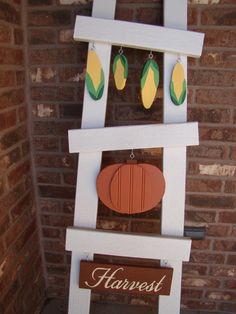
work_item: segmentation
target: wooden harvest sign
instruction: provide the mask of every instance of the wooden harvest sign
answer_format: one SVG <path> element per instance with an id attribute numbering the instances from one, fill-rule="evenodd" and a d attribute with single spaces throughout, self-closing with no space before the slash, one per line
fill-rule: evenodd
<path id="1" fill-rule="evenodd" d="M 101 264 L 85 261 L 81 261 L 80 266 L 80 270 L 79 287 L 81 288 L 102 291 L 119 292 L 133 294 L 165 295 L 169 295 L 170 293 L 173 270 L 172 268 L 148 268 L 109 264 Z"/>

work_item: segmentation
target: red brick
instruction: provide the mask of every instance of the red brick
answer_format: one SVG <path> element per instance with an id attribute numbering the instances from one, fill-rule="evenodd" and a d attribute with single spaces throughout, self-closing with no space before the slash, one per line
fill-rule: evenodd
<path id="1" fill-rule="evenodd" d="M 23 122 L 27 120 L 28 113 L 27 110 L 26 106 L 22 106 L 18 108 L 18 116 L 19 122 Z"/>
<path id="2" fill-rule="evenodd" d="M 231 112 L 230 109 L 211 109 L 193 108 L 189 108 L 188 113 L 188 120 L 201 122 L 204 123 L 229 123 L 230 121 Z"/>
<path id="3" fill-rule="evenodd" d="M 5 87 L 10 87 L 14 85 L 15 83 L 15 73 L 12 71 L 0 71 L 0 88 Z"/>
<path id="4" fill-rule="evenodd" d="M 51 226 L 53 225 L 55 227 L 67 227 L 72 225 L 73 223 L 73 217 L 71 216 L 58 216 L 46 214 L 43 214 L 41 218 L 42 225 L 45 226 Z"/>
<path id="5" fill-rule="evenodd" d="M 61 174 L 50 171 L 39 171 L 37 174 L 37 181 L 38 183 L 55 184 L 60 184 L 61 182 L 60 175 Z"/>
<path id="6" fill-rule="evenodd" d="M 152 7 L 139 7 L 141 8 L 137 8 L 136 14 L 136 18 L 139 23 L 143 23 L 155 25 L 163 25 L 162 12 L 160 8 L 155 7 L 155 9 Z M 132 15 L 131 17 L 127 19 L 130 20 L 132 20 Z"/>
<path id="7" fill-rule="evenodd" d="M 202 240 L 192 240 L 192 244 L 191 248 L 193 249 L 204 250 L 210 249 L 211 241 L 212 240 L 206 239 Z"/>
<path id="8" fill-rule="evenodd" d="M 9 229 L 10 225 L 10 220 L 8 215 L 4 215 L 6 216 L 0 217 L 1 230 L 0 228 L 0 236 L 4 235 L 5 232 Z"/>
<path id="9" fill-rule="evenodd" d="M 36 155 L 35 161 L 37 166 L 39 167 L 58 168 L 74 168 L 75 166 L 75 161 L 72 155 L 53 155 L 53 159 L 51 155 L 41 154 L 43 155 Z"/>
<path id="10" fill-rule="evenodd" d="M 0 109 L 10 108 L 11 107 L 19 105 L 24 102 L 24 90 L 22 89 L 15 89 L 17 90 L 13 90 L 6 92 L 1 93 L 0 100 Z"/>
<path id="11" fill-rule="evenodd" d="M 48 281 L 50 285 L 54 285 L 58 287 L 65 287 L 66 283 L 66 279 L 64 278 L 59 277 L 55 276 L 48 276 Z"/>
<path id="12" fill-rule="evenodd" d="M 59 151 L 59 140 L 58 138 L 40 137 L 35 137 L 34 140 L 34 144 L 35 150 L 40 152 L 40 151 L 44 152 L 48 151 L 52 152 L 56 152 Z"/>
<path id="13" fill-rule="evenodd" d="M 5 217 L 5 213 L 18 201 L 19 201 L 24 193 L 24 186 L 21 184 L 20 183 L 17 187 L 12 190 L 5 196 L 1 199 L 0 216 L 0 218 L 3 214 Z"/>
<path id="14" fill-rule="evenodd" d="M 187 16 L 188 21 L 188 25 L 197 25 L 198 21 L 198 13 L 197 9 L 192 7 L 188 6 L 188 18 Z"/>
<path id="15" fill-rule="evenodd" d="M 209 7 L 211 8 L 206 8 L 206 9 L 202 11 L 201 22 L 204 25 L 219 25 L 224 26 L 222 25 L 229 26 L 234 26 L 236 23 L 236 10 L 233 8 L 221 8 Z"/>
<path id="16" fill-rule="evenodd" d="M 234 90 L 214 89 L 197 89 L 196 94 L 196 100 L 197 104 L 205 104 L 209 105 L 211 104 L 218 105 L 218 104 L 222 106 L 223 105 L 234 105 L 234 103 L 236 95 L 236 91 Z"/>
<path id="17" fill-rule="evenodd" d="M 129 228 L 129 224 L 128 221 L 123 220 L 111 219 L 102 219 L 100 217 L 97 221 L 97 229 L 109 230 L 113 230 L 118 231 L 127 232 Z"/>
<path id="18" fill-rule="evenodd" d="M 191 255 L 191 261 L 197 263 L 217 264 L 223 264 L 225 259 L 225 258 L 224 254 L 219 254 L 221 253 L 216 254 L 204 252 L 192 252 Z"/>
<path id="19" fill-rule="evenodd" d="M 183 263 L 183 271 L 185 275 L 196 276 L 206 275 L 207 271 L 207 266 L 199 265 L 188 262 L 187 263 Z"/>
<path id="20" fill-rule="evenodd" d="M 229 226 L 225 225 L 209 225 L 207 228 L 207 234 L 208 236 L 219 237 L 224 237 L 228 235 L 229 233 L 229 228 L 230 230 Z"/>
<path id="21" fill-rule="evenodd" d="M 228 255 L 227 262 L 228 265 L 236 265 L 236 255 Z"/>
<path id="22" fill-rule="evenodd" d="M 16 78 L 16 85 L 19 86 L 24 84 L 25 82 L 25 73 L 22 71 L 17 71 L 15 72 Z"/>
<path id="23" fill-rule="evenodd" d="M 210 275 L 217 277 L 231 277 L 235 278 L 236 271 L 236 267 L 234 266 L 226 266 L 220 265 L 222 266 L 214 266 L 210 267 Z"/>
<path id="24" fill-rule="evenodd" d="M 204 310 L 214 310 L 215 308 L 215 302 L 206 301 L 192 300 L 182 300 L 181 304 L 185 309 L 189 309 Z"/>
<path id="25" fill-rule="evenodd" d="M 229 289 L 236 290 L 236 280 L 225 280 L 224 283 L 224 288 Z"/>
<path id="26" fill-rule="evenodd" d="M 28 16 L 28 25 L 31 26 L 54 26 L 69 25 L 71 22 L 71 16 L 70 11 L 66 10 L 54 11 L 39 11 L 39 10 L 34 12 L 30 12 Z"/>
<path id="27" fill-rule="evenodd" d="M 19 147 L 16 148 L 12 150 L 7 154 L 0 157 L 0 173 L 5 172 L 8 168 L 14 164 L 15 164 L 20 160 L 21 156 L 21 152 Z"/>
<path id="28" fill-rule="evenodd" d="M 226 47 L 231 48 L 229 47 L 234 48 L 236 45 L 236 31 L 233 29 L 229 30 L 217 29 L 209 29 L 205 30 L 204 28 L 205 39 L 204 37 L 204 46 L 207 47 L 220 47 L 224 48 Z"/>
<path id="29" fill-rule="evenodd" d="M 236 212 L 230 212 L 224 211 L 226 212 L 220 212 L 219 215 L 219 221 L 225 223 L 232 223 L 232 224 L 236 223 Z"/>
<path id="30" fill-rule="evenodd" d="M 14 246 L 14 247 L 17 251 L 22 249 L 26 244 L 29 240 L 30 238 L 36 230 L 36 223 L 34 219 L 28 226 L 27 226 L 21 235 L 17 240 Z"/>
<path id="31" fill-rule="evenodd" d="M 11 39 L 11 28 L 9 26 L 2 24 L 4 25 L 0 25 L 0 43 L 10 43 Z"/>
<path id="32" fill-rule="evenodd" d="M 210 140 L 217 141 L 232 142 L 236 141 L 236 133 L 235 128 L 217 128 L 211 127 L 213 128 L 207 127 L 201 127 L 200 130 L 200 136 L 201 140 Z"/>
<path id="33" fill-rule="evenodd" d="M 55 64 L 71 64 L 76 63 L 77 52 L 75 48 L 71 47 L 69 48 L 64 48 L 44 49 L 37 49 L 31 50 L 30 56 L 30 60 L 31 64 L 39 64 L 37 65 L 43 64 L 47 65 L 46 64 L 50 65 Z"/>
<path id="34" fill-rule="evenodd" d="M 11 209 L 10 213 L 12 220 L 13 221 L 14 221 L 24 214 L 31 210 L 31 209 L 33 205 L 33 196 L 31 192 L 29 192 Z"/>
<path id="35" fill-rule="evenodd" d="M 43 242 L 44 250 L 50 252 L 59 252 L 64 253 L 65 251 L 65 239 L 60 239 L 58 240 L 54 239 L 52 240 L 48 239 L 44 239 Z"/>
<path id="36" fill-rule="evenodd" d="M 75 195 L 75 189 L 71 187 L 55 186 L 43 185 L 41 185 L 37 188 L 39 188 L 39 193 L 40 197 L 54 198 L 69 199 L 74 199 Z"/>
<path id="37" fill-rule="evenodd" d="M 62 212 L 61 205 L 60 201 L 56 200 L 45 200 L 41 199 L 40 202 L 40 209 L 42 212 L 49 213 L 58 213 Z"/>
<path id="38" fill-rule="evenodd" d="M 10 23 L 15 24 L 20 24 L 21 19 L 20 18 L 20 12 L 15 9 L 13 5 L 4 2 L 0 2 L 0 20 L 3 20 Z"/>
<path id="39" fill-rule="evenodd" d="M 74 101 L 75 99 L 75 89 L 72 87 L 52 87 L 46 86 L 48 87 L 32 87 L 31 90 L 31 94 L 32 100 L 39 101 Z"/>
<path id="40" fill-rule="evenodd" d="M 212 300 L 217 300 L 222 301 L 220 300 L 227 301 L 234 301 L 236 298 L 236 293 L 235 293 L 228 291 L 218 291 L 214 290 L 212 291 L 208 291 L 206 294 L 206 298 Z"/>
<path id="41" fill-rule="evenodd" d="M 48 122 L 44 121 L 46 122 L 35 122 L 34 125 L 34 131 L 36 135 L 49 135 L 47 134 L 58 136 L 68 136 L 68 130 L 72 128 L 71 126 L 71 122 L 57 122 L 52 121 Z"/>
<path id="42" fill-rule="evenodd" d="M 12 248 L 14 244 L 19 237 L 22 233 L 23 230 L 22 226 L 26 227 L 29 219 L 29 217 L 27 213 L 24 213 L 13 223 L 11 225 L 8 229 L 5 235 L 5 241 L 6 245 L 9 249 L 10 246 Z"/>
<path id="43" fill-rule="evenodd" d="M 39 68 L 35 68 L 31 69 L 30 74 L 31 82 L 34 83 L 38 84 L 39 83 L 50 83 L 55 82 L 56 78 L 56 71 L 55 67 L 37 67 Z"/>
<path id="44" fill-rule="evenodd" d="M 223 311 L 227 311 L 227 313 L 235 313 L 236 311 L 236 304 L 235 302 L 229 303 L 231 302 L 224 302 L 226 303 L 222 303 L 219 305 L 219 309 Z"/>
<path id="45" fill-rule="evenodd" d="M 45 238 L 58 239 L 61 237 L 61 230 L 57 228 L 47 228 L 45 226 L 42 230 L 44 239 Z"/>
<path id="46" fill-rule="evenodd" d="M 208 49 L 204 51 L 200 59 L 200 65 L 203 66 L 211 67 L 224 68 L 230 68 L 230 69 L 236 66 L 236 62 L 234 56 L 234 52 L 230 51 L 222 51 L 210 50 Z"/>
<path id="47" fill-rule="evenodd" d="M 28 0 L 28 5 L 33 7 L 38 6 L 47 6 L 53 4 L 53 1 L 51 0 Z"/>
<path id="48" fill-rule="evenodd" d="M 14 186 L 27 174 L 30 170 L 30 162 L 28 160 L 23 163 L 18 165 L 16 168 L 12 169 L 10 173 L 8 175 L 8 179 L 9 187 L 13 187 Z"/>
<path id="49" fill-rule="evenodd" d="M 236 79 L 236 75 L 235 73 L 230 71 L 216 70 L 199 70 L 201 69 L 193 70 L 189 69 L 188 74 L 188 81 L 189 85 L 198 86 L 208 86 L 206 87 L 214 86 L 218 86 L 222 87 L 225 86 L 232 87 L 234 86 L 234 82 Z"/>
<path id="50" fill-rule="evenodd" d="M 143 221 L 133 220 L 131 223 L 131 231 L 135 233 L 151 233 L 160 234 L 160 221 Z"/>
<path id="51" fill-rule="evenodd" d="M 28 41 L 30 45 L 38 45 L 51 44 L 55 44 L 56 42 L 56 33 L 54 30 L 46 29 L 30 29 L 28 35 Z"/>
<path id="52" fill-rule="evenodd" d="M 228 193 L 235 193 L 236 189 L 236 181 L 226 181 L 225 184 L 225 192 Z"/>
<path id="53" fill-rule="evenodd" d="M 63 181 L 65 184 L 72 185 L 76 185 L 76 181 L 77 177 L 75 173 L 74 172 L 72 173 L 63 173 Z"/>
<path id="54" fill-rule="evenodd" d="M 188 147 L 187 152 L 189 157 L 200 158 L 218 159 L 222 159 L 226 157 L 227 151 L 226 147 L 222 145 L 223 146 L 208 144 L 208 145 L 201 143 L 201 145 Z"/>
<path id="55" fill-rule="evenodd" d="M 32 113 L 35 118 L 46 119 L 50 118 L 54 118 L 58 116 L 57 110 L 57 106 L 54 104 L 45 104 L 41 103 L 39 104 L 34 104 L 32 107 Z"/>
<path id="56" fill-rule="evenodd" d="M 129 21 L 133 19 L 134 14 L 134 10 L 130 8 L 126 8 L 118 7 L 116 11 L 115 18 L 115 19 Z"/>
<path id="57" fill-rule="evenodd" d="M 213 278 L 208 278 L 204 276 L 205 277 L 197 277 L 185 278 L 185 276 L 182 280 L 182 283 L 184 287 L 190 287 L 203 288 L 207 287 L 208 288 L 214 288 L 219 287 L 219 283 L 220 284 L 218 280 Z"/>
<path id="58" fill-rule="evenodd" d="M 213 249 L 216 250 L 223 252 L 226 251 L 232 251 L 232 252 L 236 251 L 236 241 L 230 240 L 215 240 L 214 242 Z"/>
<path id="59" fill-rule="evenodd" d="M 61 254 L 49 253 L 46 252 L 45 255 L 45 259 L 47 263 L 62 264 L 64 263 L 64 255 Z"/>
<path id="60" fill-rule="evenodd" d="M 234 209 L 236 202 L 235 198 L 230 196 L 222 196 L 196 195 L 188 195 L 186 201 L 187 204 L 195 207 L 206 208 L 217 208 Z"/>
<path id="61" fill-rule="evenodd" d="M 14 43 L 17 45 L 22 45 L 23 43 L 23 33 L 21 29 L 14 29 Z"/>
<path id="62" fill-rule="evenodd" d="M 62 118 L 71 119 L 76 119 L 80 120 L 82 113 L 82 106 L 81 106 L 76 103 L 77 104 L 70 104 L 60 105 L 60 110 L 59 108 L 60 113 L 60 117 Z"/>
<path id="63" fill-rule="evenodd" d="M 186 190 L 189 192 L 220 192 L 221 190 L 222 185 L 222 181 L 218 180 L 197 179 L 196 179 L 187 179 Z"/>
<path id="64" fill-rule="evenodd" d="M 192 289 L 186 288 L 182 288 L 181 291 L 181 298 L 186 299 L 186 298 L 195 299 L 201 299 L 203 294 L 203 291 L 201 290 Z"/>
<path id="65" fill-rule="evenodd" d="M 12 131 L 10 131 L 7 133 L 6 133 L 0 137 L 0 145 L 2 149 L 7 149 L 14 145 L 18 143 L 27 137 L 27 130 L 25 125 L 24 125 L 17 128 Z"/>
<path id="66" fill-rule="evenodd" d="M 14 126 L 16 125 L 16 110 L 13 110 L 0 114 L 0 129 L 1 131 Z"/>
<path id="67" fill-rule="evenodd" d="M 22 65 L 23 63 L 23 53 L 22 49 L 5 48 L 1 47 L 3 48 L 0 48 L 0 63 L 6 65 Z"/>

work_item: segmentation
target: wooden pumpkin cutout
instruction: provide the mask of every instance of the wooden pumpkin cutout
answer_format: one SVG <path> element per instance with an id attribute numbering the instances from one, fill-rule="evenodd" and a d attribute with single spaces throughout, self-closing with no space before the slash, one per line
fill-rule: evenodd
<path id="1" fill-rule="evenodd" d="M 160 202 L 164 194 L 165 186 L 165 181 L 162 172 L 156 167 L 150 164 L 138 163 L 130 160 L 127 164 L 114 164 L 103 169 L 97 177 L 97 191 L 100 199 L 106 206 L 120 213 L 129 214 L 141 213 L 151 209 Z"/>

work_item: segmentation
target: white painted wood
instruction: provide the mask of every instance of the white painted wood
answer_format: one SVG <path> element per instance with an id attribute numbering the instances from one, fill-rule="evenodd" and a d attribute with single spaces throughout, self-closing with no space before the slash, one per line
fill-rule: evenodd
<path id="1" fill-rule="evenodd" d="M 69 227 L 71 228 L 67 228 L 66 245 L 67 250 L 82 252 L 91 252 L 101 254 L 119 256 L 126 256 L 136 258 L 142 258 L 159 259 L 161 258 L 173 260 L 189 261 L 191 245 L 191 240 L 187 238 L 151 235 L 144 235 L 129 233 L 122 233 L 90 229 Z"/>
<path id="2" fill-rule="evenodd" d="M 100 19 L 82 16 L 77 16 L 75 26 L 74 39 L 82 41 L 96 41 L 113 45 L 143 49 L 148 49 L 148 50 L 181 54 L 193 57 L 200 57 L 202 50 L 204 34 L 195 32 L 179 30 L 164 27 L 116 20 L 116 21 L 105 19 Z"/>
<path id="3" fill-rule="evenodd" d="M 92 129 L 87 129 L 69 130 L 69 150 L 71 153 L 80 152 L 89 152 L 106 151 L 144 148 L 165 147 L 178 147 L 180 146 L 199 145 L 198 127 L 198 122 L 194 122 L 190 123 L 170 124 L 136 125 L 138 126 L 128 126 L 112 127 Z"/>
<path id="4" fill-rule="evenodd" d="M 97 206 L 98 200 L 96 190 L 94 187 L 95 181 L 94 177 L 98 173 L 100 169 L 102 152 L 98 152 L 93 154 L 81 153 L 79 157 L 79 161 L 77 175 L 74 221 L 74 226 L 81 226 L 93 228 L 96 228 L 97 212 Z M 84 94 L 82 120 L 82 128 L 96 128 L 103 127 L 105 122 L 109 73 L 110 67 L 110 63 L 111 45 L 99 43 L 95 42 L 95 48 L 101 62 L 104 71 L 105 79 L 105 84 L 103 96 L 99 101 L 93 101 L 85 88 Z M 70 279 L 69 306 L 68 314 L 89 314 L 91 290 L 79 289 L 78 284 L 79 263 L 80 259 L 84 259 L 84 253 L 72 252 L 71 270 Z M 93 17 L 114 19 L 116 0 L 94 0 L 92 14 Z M 91 252 L 88 259 L 93 260 L 93 254 Z"/>
<path id="5" fill-rule="evenodd" d="M 164 148 L 163 153 L 163 172 L 166 182 L 166 189 L 164 197 L 162 201 L 161 230 L 162 235 L 169 235 L 182 236 L 184 229 L 185 192 L 186 168 L 186 147 L 178 147 L 174 148 Z M 164 108 L 164 123 L 185 123 L 187 116 L 187 100 L 180 106 L 174 106 L 170 98 L 169 89 L 169 84 L 173 67 L 179 55 L 164 53 L 164 80 L 163 84 Z M 182 271 L 182 262 L 180 261 L 162 260 L 160 265 L 174 267 L 174 276 L 172 282 L 172 288 L 169 298 L 162 296 L 159 299 L 159 313 L 163 313 L 180 314 L 181 283 Z M 170 0 L 164 0 L 164 26 L 172 28 L 177 28 L 185 31 L 187 27 L 187 0 L 178 0 L 174 1 Z M 187 60 L 186 56 L 181 56 L 181 61 L 183 65 L 187 81 Z"/>

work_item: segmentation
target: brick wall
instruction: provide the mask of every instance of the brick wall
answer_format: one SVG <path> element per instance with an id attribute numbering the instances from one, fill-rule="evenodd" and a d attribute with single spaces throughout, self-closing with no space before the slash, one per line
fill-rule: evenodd
<path id="1" fill-rule="evenodd" d="M 24 87 L 25 72 L 24 65 L 23 40 L 23 31 L 21 11 L 22 6 L 21 1 L 0 1 L 0 313 L 37 313 L 44 299 L 44 286 L 38 236 L 36 230 L 36 211 L 32 187 L 29 145 L 29 137 L 27 129 L 27 106 Z"/>
<path id="2" fill-rule="evenodd" d="M 235 312 L 235 226 L 235 207 L 236 201 L 234 193 L 235 181 L 235 108 L 235 50 L 236 42 L 235 19 L 236 8 L 234 0 L 195 0 L 190 0 L 188 9 L 189 29 L 206 32 L 206 37 L 203 55 L 200 60 L 189 59 L 189 121 L 200 121 L 201 146 L 188 149 L 188 168 L 186 210 L 186 225 L 207 226 L 207 238 L 203 241 L 194 241 L 190 263 L 184 265 L 182 308 L 225 313 Z M 68 153 L 68 144 L 67 130 L 80 127 L 84 84 L 84 73 L 86 60 L 87 44 L 81 42 L 73 43 L 72 34 L 76 14 L 91 15 L 92 2 L 88 0 L 72 0 L 70 5 L 64 5 L 64 0 L 28 0 L 28 28 L 27 33 L 29 52 L 30 103 L 33 123 L 32 128 L 34 151 L 34 161 L 36 169 L 39 206 L 45 258 L 46 274 L 48 288 L 47 292 L 49 297 L 67 298 L 69 281 L 70 255 L 64 248 L 66 226 L 73 224 L 73 217 L 77 160 L 77 156 Z M 140 104 L 139 85 L 139 75 L 148 53 L 131 49 L 124 49 L 129 61 L 129 78 L 126 89 L 121 93 L 116 92 L 112 79 L 110 82 L 106 126 L 116 125 L 139 124 L 162 122 L 162 82 L 153 108 L 146 112 Z M 160 212 L 158 208 L 145 214 L 130 217 L 116 214 L 99 204 L 97 228 L 134 232 L 159 232 L 159 220 Z M 162 1 L 117 0 L 116 19 L 162 25 Z M 97 302 L 125 304 L 156 307 L 156 298 L 135 298 L 131 296 L 93 294 L 93 300 Z M 138 159 L 156 164 L 161 167 L 162 150 L 156 149 L 135 152 Z M 127 160 L 130 152 L 104 153 L 103 164 Z M 159 64 L 162 74 L 162 55 L 157 53 L 155 57 Z M 119 48 L 113 47 L 113 57 Z"/>

